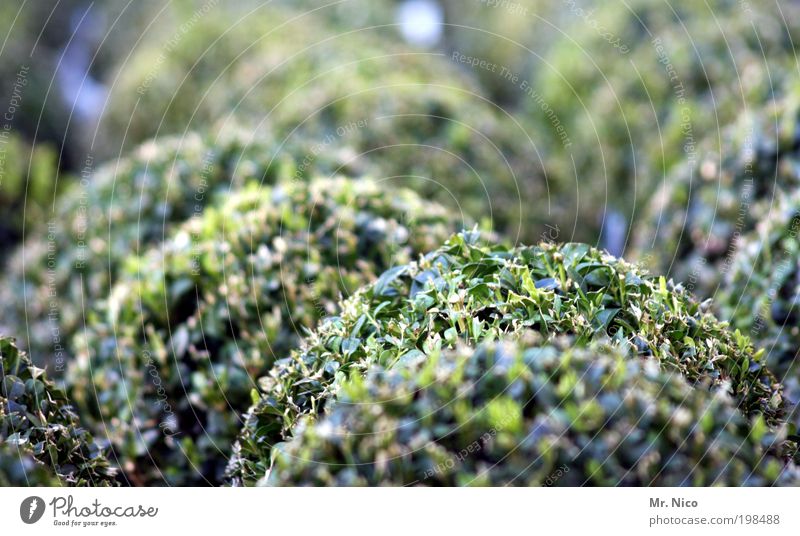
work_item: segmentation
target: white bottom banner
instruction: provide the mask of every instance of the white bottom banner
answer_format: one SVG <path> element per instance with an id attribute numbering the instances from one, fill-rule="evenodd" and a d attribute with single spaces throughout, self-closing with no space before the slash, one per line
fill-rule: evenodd
<path id="1" fill-rule="evenodd" d="M 67 534 L 97 533 L 110 534 L 140 534 L 148 530 L 158 534 L 196 529 L 200 535 L 250 530 L 262 534 L 392 534 L 404 532 L 431 534 L 519 534 L 520 529 L 534 533 L 551 530 L 570 534 L 580 530 L 619 534 L 673 534 L 679 532 L 702 534 L 797 534 L 800 529 L 800 489 L 621 488 L 437 489 L 317 489 L 281 488 L 247 489 L 162 488 L 141 489 L 0 488 L 2 533 L 16 535 L 54 533 Z"/>

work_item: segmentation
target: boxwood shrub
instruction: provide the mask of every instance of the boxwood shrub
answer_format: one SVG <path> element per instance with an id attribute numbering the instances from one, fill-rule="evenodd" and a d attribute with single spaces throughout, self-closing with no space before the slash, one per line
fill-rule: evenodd
<path id="1" fill-rule="evenodd" d="M 688 383 L 683 376 L 662 371 L 654 361 L 643 360 L 609 344 L 592 343 L 583 348 L 566 339 L 548 345 L 532 341 L 493 343 L 432 354 L 424 363 L 409 367 L 375 368 L 344 383 L 330 412 L 317 423 L 298 428 L 295 438 L 279 450 L 267 483 L 282 485 L 374 485 L 607 486 L 797 485 L 800 472 L 781 458 L 786 429 L 770 432 L 761 415 L 749 423 L 727 393 Z"/>
<path id="2" fill-rule="evenodd" d="M 774 211 L 783 192 L 790 192 L 800 184 L 798 157 L 800 153 L 800 131 L 797 127 L 800 113 L 800 91 L 796 88 L 781 100 L 748 113 L 722 133 L 723 147 L 721 152 L 713 150 L 717 136 L 703 146 L 703 156 L 696 162 L 689 162 L 677 169 L 648 207 L 637 233 L 634 254 L 652 269 L 662 271 L 691 287 L 701 296 L 710 297 L 717 292 L 723 276 L 729 272 L 739 249 L 740 238 L 755 229 L 757 223 Z"/>
<path id="3" fill-rule="evenodd" d="M 37 461 L 29 451 L 8 443 L 1 443 L 0 448 L 0 487 L 19 487 L 42 486 L 52 487 L 60 486 L 61 482 L 49 466 Z"/>
<path id="4" fill-rule="evenodd" d="M 6 337 L 0 337 L 0 360 L 3 366 L 0 381 L 0 480 L 7 479 L 18 483 L 26 478 L 29 485 L 52 485 L 56 475 L 64 484 L 75 485 L 107 486 L 115 484 L 115 471 L 110 465 L 103 451 L 93 439 L 90 433 L 83 428 L 64 391 L 47 378 L 45 370 L 35 367 L 25 353 L 19 350 L 13 340 Z"/>
<path id="5" fill-rule="evenodd" d="M 493 226 L 513 238 L 537 240 L 548 222 L 566 229 L 576 215 L 554 201 L 565 198 L 572 184 L 562 185 L 543 173 L 536 141 L 510 113 L 485 99 L 473 82 L 439 56 L 408 54 L 386 59 L 386 53 L 355 42 L 351 57 L 329 64 L 329 49 L 318 45 L 288 65 L 279 67 L 261 56 L 249 60 L 235 76 L 232 87 L 248 88 L 249 93 L 231 105 L 235 118 L 264 118 L 264 126 L 256 130 L 272 129 L 286 135 L 285 144 L 308 148 L 294 152 L 306 155 L 298 161 L 298 168 L 313 166 L 318 173 L 336 173 L 342 161 L 357 174 L 389 179 L 455 210 L 461 210 L 474 219 L 490 221 Z M 316 154 L 331 149 L 342 157 L 331 162 L 338 167 L 331 170 Z M 539 210 L 525 210 L 523 204 L 526 199 L 541 199 Z M 327 73 L 336 82 L 314 79 L 315 68 Z M 231 98 L 228 87 L 224 94 Z"/>
<path id="6" fill-rule="evenodd" d="M 187 222 L 161 246 L 128 261 L 110 295 L 91 312 L 86 330 L 76 338 L 77 360 L 66 376 L 73 396 L 83 415 L 91 416 L 98 434 L 107 433 L 133 484 L 195 485 L 220 482 L 227 460 L 226 455 L 249 405 L 257 377 L 268 371 L 276 356 L 284 356 L 296 345 L 300 333 L 315 326 L 320 317 L 336 313 L 336 301 L 374 279 L 395 264 L 405 265 L 422 252 L 436 248 L 462 224 L 452 213 L 401 188 L 387 195 L 384 186 L 372 181 L 335 178 L 310 181 L 287 181 L 275 187 L 248 187 Z"/>
<path id="7" fill-rule="evenodd" d="M 798 350 L 800 346 L 800 239 L 800 194 L 787 192 L 779 195 L 769 216 L 760 222 L 751 232 L 744 235 L 737 241 L 737 248 L 730 263 L 730 269 L 723 277 L 716 301 L 721 316 L 730 320 L 731 324 L 748 334 L 763 351 L 770 367 L 785 386 L 787 398 L 796 406 L 800 401 L 800 368 L 798 364 Z M 793 412 L 794 434 L 800 427 L 800 415 L 795 406 Z"/>
<path id="8" fill-rule="evenodd" d="M 607 207 L 621 212 L 633 230 L 643 214 L 642 207 L 660 187 L 670 185 L 669 170 L 688 159 L 698 161 L 700 140 L 709 140 L 710 150 L 720 152 L 719 130 L 734 121 L 744 109 L 757 108 L 782 95 L 797 76 L 794 46 L 800 36 L 789 21 L 797 17 L 797 6 L 762 3 L 745 11 L 736 0 L 670 1 L 668 7 L 660 0 L 635 0 L 622 4 L 611 2 L 589 9 L 578 2 L 566 3 L 568 17 L 550 46 L 536 50 L 541 57 L 532 57 L 531 72 L 535 94 L 522 96 L 525 109 L 545 153 L 553 155 L 548 160 L 548 174 L 563 182 L 570 179 L 582 199 L 601 216 Z M 569 146 L 558 134 L 557 125 L 566 130 Z M 621 242 L 628 238 L 623 225 Z M 673 217 L 667 212 L 662 219 Z"/>
<path id="9" fill-rule="evenodd" d="M 447 244 L 415 263 L 395 267 L 343 303 L 341 315 L 323 321 L 299 350 L 277 361 L 270 373 L 259 381 L 262 399 L 249 412 L 228 470 L 233 484 L 258 482 L 270 467 L 272 446 L 291 437 L 291 430 L 302 416 L 322 412 L 345 378 L 375 365 L 390 367 L 399 362 L 413 361 L 458 341 L 477 343 L 484 339 L 532 330 L 547 336 L 566 334 L 574 336 L 579 344 L 604 336 L 684 375 L 690 382 L 707 381 L 713 386 L 725 385 L 747 415 L 762 414 L 769 425 L 776 424 L 785 412 L 780 387 L 746 337 L 737 332 L 731 332 L 680 287 L 670 286 L 663 277 L 654 279 L 632 265 L 583 244 L 549 244 L 508 250 L 505 246 L 483 244 L 476 233 L 455 235 Z"/>
<path id="10" fill-rule="evenodd" d="M 293 177 L 292 162 L 288 156 L 275 157 L 268 139 L 252 140 L 244 132 L 231 130 L 224 136 L 190 134 L 143 144 L 128 156 L 98 167 L 90 158 L 81 172 L 55 204 L 54 211 L 47 210 L 47 219 L 29 230 L 23 246 L 12 255 L 4 275 L 5 284 L 0 287 L 0 296 L 7 307 L 0 309 L 0 329 L 6 333 L 29 333 L 20 343 L 41 364 L 48 363 L 61 372 L 73 354 L 67 343 L 83 321 L 84 310 L 97 300 L 108 295 L 110 286 L 125 258 L 169 236 L 174 225 L 198 213 L 217 196 L 249 182 L 273 183 L 280 176 Z"/>

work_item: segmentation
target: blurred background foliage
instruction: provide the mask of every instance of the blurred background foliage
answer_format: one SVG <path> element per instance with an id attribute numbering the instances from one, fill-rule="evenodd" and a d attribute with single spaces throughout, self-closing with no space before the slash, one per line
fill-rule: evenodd
<path id="1" fill-rule="evenodd" d="M 713 312 L 753 338 L 796 399 L 795 367 L 800 281 L 795 232 L 798 141 L 800 2 L 773 0 L 620 0 L 598 3 L 581 0 L 245 0 L 233 3 L 216 0 L 11 0 L 0 3 L 0 262 L 2 267 L 0 334 L 15 336 L 33 364 L 55 366 L 52 375 L 60 381 L 65 365 L 81 353 L 79 331 L 87 320 L 94 329 L 113 289 L 124 288 L 126 267 L 161 251 L 161 244 L 242 189 L 341 175 L 384 181 L 391 193 L 406 187 L 459 221 L 474 221 L 516 243 L 584 241 L 639 261 L 704 299 L 714 297 Z M 18 465 L 0 470 L 0 480 L 17 481 Z"/>
<path id="2" fill-rule="evenodd" d="M 799 70 L 793 53 L 798 31 L 790 22 L 800 9 L 795 2 L 746 4 L 734 0 L 692 1 L 639 0 L 592 5 L 575 0 L 461 1 L 440 0 L 300 2 L 248 0 L 231 5 L 212 0 L 149 0 L 134 7 L 124 0 L 87 3 L 70 2 L 5 3 L 4 94 L 10 94 L 18 67 L 29 65 L 23 110 L 14 120 L 14 129 L 36 144 L 51 143 L 57 152 L 59 169 L 75 173 L 81 169 L 89 153 L 96 162 L 118 156 L 147 139 L 227 127 L 232 119 L 257 133 L 267 131 L 282 144 L 340 152 L 332 168 L 313 162 L 316 171 L 327 174 L 347 165 L 350 175 L 404 175 L 408 186 L 460 206 L 475 219 L 489 219 L 516 238 L 532 243 L 552 225 L 567 237 L 597 243 L 617 254 L 623 253 L 651 195 L 666 182 L 672 167 L 694 158 L 701 142 L 719 147 L 719 130 L 745 111 L 782 95 Z M 535 209 L 523 211 L 519 200 L 539 199 Z"/>

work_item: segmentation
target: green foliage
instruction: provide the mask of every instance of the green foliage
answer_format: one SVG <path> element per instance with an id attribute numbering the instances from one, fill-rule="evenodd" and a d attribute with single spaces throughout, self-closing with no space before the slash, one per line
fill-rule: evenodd
<path id="1" fill-rule="evenodd" d="M 654 361 L 636 358 L 615 346 L 594 343 L 582 348 L 565 339 L 552 345 L 536 343 L 496 343 L 431 355 L 426 362 L 404 367 L 370 369 L 365 379 L 357 375 L 345 384 L 327 416 L 298 430 L 295 438 L 279 450 L 267 483 L 282 485 L 387 485 L 580 486 L 585 485 L 622 486 L 797 485 L 800 471 L 780 458 L 785 429 L 770 433 L 759 415 L 752 424 L 738 411 L 735 401 L 726 393 L 690 385 L 683 376 L 662 372 Z"/>
<path id="2" fill-rule="evenodd" d="M 0 448 L 0 487 L 11 487 L 45 486 L 52 487 L 58 486 L 62 483 L 53 472 L 50 467 L 38 462 L 30 453 L 24 449 L 8 443 L 1 443 Z"/>
<path id="3" fill-rule="evenodd" d="M 65 392 L 47 378 L 44 370 L 33 366 L 26 354 L 18 350 L 13 340 L 0 336 L 0 360 L 2 364 L 2 375 L 0 381 L 0 433 L 1 444 L 0 479 L 7 478 L 19 481 L 19 467 L 14 467 L 15 462 L 23 464 L 23 468 L 31 463 L 31 457 L 51 470 L 31 468 L 30 485 L 52 485 L 52 472 L 68 485 L 113 485 L 115 472 L 110 466 L 102 450 L 94 441 L 91 435 L 81 427 L 77 416 L 70 405 Z"/>
<path id="4" fill-rule="evenodd" d="M 581 10 L 579 3 L 520 0 L 498 4 L 442 0 L 447 24 L 439 49 L 421 50 L 403 43 L 394 16 L 397 2 L 216 2 L 181 0 L 126 16 L 127 1 L 110 0 L 97 8 L 119 28 L 98 53 L 95 34 L 74 31 L 79 58 L 63 54 L 71 19 L 81 12 L 80 2 L 66 0 L 56 7 L 0 5 L 2 92 L 18 110 L 5 131 L 36 132 L 63 145 L 61 151 L 0 135 L 0 245 L 19 240 L 24 225 L 27 244 L 11 256 L 0 291 L 0 332 L 25 333 L 34 358 L 67 373 L 68 396 L 7 339 L 0 338 L 3 366 L 0 421 L 0 484 L 114 484 L 115 471 L 67 402 L 74 400 L 94 436 L 107 436 L 130 484 L 220 484 L 224 471 L 234 484 L 618 484 L 782 484 L 796 479 L 794 466 L 781 475 L 782 458 L 796 456 L 798 416 L 786 418 L 787 402 L 800 396 L 796 365 L 800 296 L 797 185 L 800 94 L 794 86 L 797 5 L 745 5 L 737 0 L 627 0 Z M 490 224 L 512 240 L 540 240 L 547 223 L 551 240 L 597 239 L 622 245 L 625 226 L 600 224 L 610 207 L 637 230 L 635 254 L 663 278 L 581 244 L 507 248 L 466 232 L 439 247 L 464 219 Z M 67 127 L 65 74 L 85 69 L 111 89 L 98 130 Z M 96 169 L 94 160 L 114 156 L 127 144 L 139 146 L 128 156 Z M 97 133 L 86 160 L 73 131 Z M 690 297 L 714 295 L 720 284 L 716 310 Z M 85 127 L 90 117 L 77 103 L 75 120 Z M 657 191 L 640 225 L 640 205 Z M 58 199 L 54 182 L 73 182 Z M 77 171 L 62 181 L 57 164 Z"/>
<path id="5" fill-rule="evenodd" d="M 784 385 L 787 398 L 796 406 L 800 399 L 800 370 L 797 365 L 798 349 L 800 345 L 800 241 L 797 236 L 800 231 L 800 196 L 795 192 L 780 195 L 768 218 L 759 223 L 751 232 L 740 237 L 728 271 L 724 274 L 716 301 L 719 314 L 751 337 L 764 352 L 769 366 Z M 794 407 L 792 419 L 795 433 L 800 425 L 800 412 Z"/>
<path id="6" fill-rule="evenodd" d="M 657 197 L 651 202 L 638 232 L 635 251 L 637 256 L 654 269 L 666 272 L 703 296 L 713 296 L 734 262 L 741 237 L 755 230 L 756 224 L 775 211 L 783 192 L 790 192 L 800 184 L 798 157 L 800 153 L 798 118 L 800 114 L 800 91 L 794 89 L 785 99 L 758 109 L 755 113 L 745 115 L 723 132 L 724 147 L 721 152 L 712 151 L 706 143 L 704 158 L 676 170 Z"/>
<path id="7" fill-rule="evenodd" d="M 236 117 L 262 118 L 266 107 L 265 125 L 256 131 L 269 130 L 286 134 L 286 143 L 301 146 L 296 152 L 305 155 L 298 163 L 299 169 L 311 164 L 319 173 L 332 174 L 342 163 L 333 161 L 337 168 L 329 169 L 316 155 L 321 151 L 335 151 L 354 173 L 389 180 L 478 220 L 484 219 L 510 235 L 535 239 L 555 213 L 523 210 L 522 199 L 546 198 L 545 181 L 541 174 L 534 141 L 512 117 L 480 97 L 480 91 L 471 80 L 441 58 L 408 53 L 386 58 L 386 51 L 347 41 L 336 49 L 343 54 L 346 49 L 352 57 L 334 60 L 327 49 L 317 46 L 285 66 L 273 65 L 262 57 L 253 58 L 230 85 L 247 89 L 248 95 L 234 105 Z M 308 78 L 283 82 L 277 77 L 285 71 L 286 77 L 307 73 Z M 321 79 L 312 76 L 318 69 L 327 74 Z M 275 109 L 263 103 L 279 103 Z M 560 185 L 546 184 L 556 191 Z"/>
<path id="8" fill-rule="evenodd" d="M 126 130 L 128 142 L 215 125 L 224 131 L 231 118 L 262 135 L 263 131 L 278 138 L 278 142 L 297 149 L 299 169 L 311 166 L 320 174 L 336 173 L 343 163 L 347 174 L 388 178 L 477 219 L 491 219 L 495 227 L 536 240 L 544 224 L 555 218 L 559 206 L 540 211 L 524 211 L 520 199 L 547 198 L 547 190 L 560 191 L 561 186 L 543 178 L 536 143 L 511 114 L 487 99 L 473 77 L 440 53 L 418 51 L 403 44 L 395 26 L 380 25 L 352 32 L 325 25 L 324 13 L 287 11 L 266 3 L 245 18 L 216 9 L 190 24 L 176 46 L 170 46 L 169 35 L 150 34 L 136 50 L 112 91 L 104 126 L 111 131 Z M 328 166 L 318 156 L 323 153 L 341 155 Z"/>
<path id="9" fill-rule="evenodd" d="M 479 1 L 442 0 L 446 21 L 444 45 L 448 52 L 457 51 L 469 57 L 484 60 L 497 68 L 475 68 L 474 73 L 493 100 L 506 106 L 516 106 L 526 101 L 525 93 L 520 88 L 520 81 L 524 79 L 534 83 L 539 75 L 538 71 L 549 68 L 541 61 L 546 52 L 562 44 L 568 38 L 563 32 L 574 20 L 563 2 L 552 2 L 548 0 L 514 0 L 504 4 Z M 520 77 L 516 82 L 508 78 L 507 73 Z M 585 36 L 581 34 L 568 36 L 577 39 Z M 544 141 L 536 136 L 537 144 Z"/>
<path id="10" fill-rule="evenodd" d="M 0 208 L 5 216 L 0 224 L 0 245 L 6 247 L 16 244 L 22 236 L 23 225 L 30 229 L 42 221 L 56 194 L 58 173 L 57 154 L 51 146 L 40 143 L 34 146 L 28 145 L 19 135 L 2 132 L 0 136 Z"/>
<path id="11" fill-rule="evenodd" d="M 800 369 L 797 364 L 800 335 L 800 244 L 797 237 L 800 230 L 800 196 L 795 192 L 778 192 L 769 211 L 752 230 L 738 238 L 717 292 L 715 304 L 720 316 L 729 319 L 732 325 L 748 334 L 764 353 L 766 361 L 784 386 L 784 396 L 792 405 L 791 413 L 786 419 L 789 423 L 790 438 L 794 441 L 795 461 L 799 460 L 796 447 L 800 437 Z M 781 161 L 782 176 L 794 177 L 788 168 L 795 165 L 793 157 L 788 156 Z"/>
<path id="12" fill-rule="evenodd" d="M 526 133 L 536 145 L 536 158 L 542 157 L 547 190 L 540 208 L 549 223 L 559 224 L 564 239 L 594 241 L 601 230 L 613 235 L 621 244 L 627 241 L 626 228 L 601 219 L 609 208 L 620 213 L 636 229 L 645 204 L 660 187 L 670 188 L 670 171 L 688 159 L 697 160 L 702 139 L 710 151 L 721 152 L 717 133 L 746 110 L 786 94 L 797 73 L 794 46 L 800 36 L 790 21 L 798 17 L 797 5 L 742 4 L 736 0 L 676 0 L 666 6 L 662 0 L 615 1 L 592 7 L 580 2 L 544 2 L 537 0 L 520 0 L 500 4 L 444 0 L 447 24 L 442 47 L 449 58 L 480 81 L 482 92 L 523 121 Z M 368 24 L 389 24 L 387 14 L 366 9 L 362 10 L 369 22 L 341 23 L 345 29 Z M 455 52 L 475 63 L 452 60 Z M 339 7 L 319 10 L 329 14 Z M 535 233 L 523 237 L 530 241 Z"/>
<path id="13" fill-rule="evenodd" d="M 268 371 L 276 356 L 284 356 L 297 344 L 300 332 L 313 328 L 320 317 L 337 313 L 336 302 L 371 281 L 394 264 L 405 264 L 442 243 L 460 224 L 442 208 L 406 190 L 395 190 L 389 196 L 377 182 L 338 178 L 287 182 L 271 188 L 248 187 L 185 223 L 163 246 L 129 259 L 108 299 L 95 307 L 75 347 L 79 353 L 66 378 L 82 415 L 91 418 L 97 434 L 106 432 L 119 456 L 127 461 L 124 470 L 135 484 L 193 485 L 220 482 L 226 461 L 225 454 L 241 425 L 240 415 L 249 408 L 256 378 Z"/>
<path id="14" fill-rule="evenodd" d="M 710 139 L 714 151 L 721 151 L 717 138 L 719 129 L 734 121 L 744 109 L 759 106 L 784 92 L 797 74 L 794 46 L 800 36 L 790 21 L 797 18 L 797 5 L 751 2 L 744 8 L 738 0 L 674 0 L 667 5 L 661 0 L 637 0 L 622 2 L 606 2 L 590 8 L 581 2 L 563 2 L 569 16 L 560 33 L 533 63 L 535 96 L 523 99 L 537 139 L 548 158 L 547 165 L 549 176 L 572 178 L 581 200 L 599 216 L 607 206 L 622 212 L 635 229 L 643 205 L 661 185 L 669 186 L 668 171 L 681 162 L 698 159 L 697 148 L 701 140 Z M 556 121 L 566 130 L 571 144 L 566 148 L 555 129 Z M 662 220 L 672 219 L 671 213 L 665 213 Z"/>
<path id="15" fill-rule="evenodd" d="M 128 156 L 96 168 L 92 159 L 86 161 L 78 179 L 74 180 L 55 205 L 55 212 L 48 210 L 48 220 L 29 230 L 25 244 L 10 259 L 0 297 L 7 306 L 0 310 L 0 325 L 6 333 L 29 333 L 28 341 L 21 341 L 35 357 L 61 371 L 73 353 L 67 344 L 83 322 L 84 310 L 109 293 L 111 285 L 126 258 L 169 236 L 174 225 L 202 211 L 206 204 L 223 193 L 251 182 L 272 184 L 279 176 L 291 176 L 289 155 L 275 156 L 269 141 L 254 142 L 240 133 L 231 132 L 227 137 L 204 137 L 194 134 L 144 144 Z"/>
<path id="16" fill-rule="evenodd" d="M 322 413 L 345 378 L 376 365 L 387 367 L 418 359 L 461 341 L 475 343 L 490 338 L 533 330 L 547 336 L 571 334 L 579 345 L 602 336 L 650 357 L 666 369 L 680 371 L 690 382 L 707 381 L 713 386 L 725 385 L 748 416 L 761 413 L 770 425 L 777 423 L 785 410 L 779 386 L 745 336 L 727 331 L 727 326 L 703 310 L 682 288 L 669 286 L 663 278 L 654 279 L 628 263 L 581 244 L 542 245 L 512 249 L 481 244 L 475 234 L 461 234 L 417 263 L 395 267 L 343 303 L 341 315 L 325 320 L 298 351 L 277 361 L 270 373 L 259 381 L 263 395 L 248 415 L 228 470 L 234 483 L 254 483 L 263 477 L 270 466 L 272 445 L 289 438 L 300 417 Z"/>

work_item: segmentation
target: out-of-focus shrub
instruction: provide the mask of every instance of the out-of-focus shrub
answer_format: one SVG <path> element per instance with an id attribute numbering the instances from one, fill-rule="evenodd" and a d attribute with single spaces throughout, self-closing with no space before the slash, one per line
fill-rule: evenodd
<path id="1" fill-rule="evenodd" d="M 61 485 L 61 482 L 49 467 L 39 462 L 25 449 L 4 442 L 0 447 L 0 487 L 11 487 L 46 486 L 53 487 Z"/>
<path id="2" fill-rule="evenodd" d="M 780 198 L 800 185 L 798 154 L 800 140 L 797 120 L 800 113 L 800 91 L 794 90 L 786 98 L 745 115 L 723 132 L 721 152 L 710 149 L 717 143 L 716 136 L 703 147 L 703 156 L 695 163 L 690 161 L 677 169 L 649 205 L 636 234 L 634 255 L 652 269 L 663 271 L 705 297 L 713 296 L 718 290 L 721 280 L 728 274 L 740 248 L 740 237 L 754 230 L 758 222 L 777 210 Z"/>
<path id="3" fill-rule="evenodd" d="M 129 260 L 110 296 L 89 315 L 88 326 L 75 345 L 79 352 L 76 364 L 68 370 L 67 382 L 82 416 L 91 417 L 97 434 L 106 432 L 120 458 L 126 461 L 124 469 L 130 480 L 138 484 L 192 485 L 220 482 L 227 460 L 226 454 L 241 424 L 241 415 L 251 403 L 256 379 L 268 371 L 275 357 L 286 355 L 297 343 L 298 333 L 313 328 L 320 317 L 336 313 L 336 301 L 374 279 L 392 265 L 409 263 L 421 253 L 439 247 L 461 223 L 442 208 L 406 191 L 368 181 L 339 178 L 289 182 L 270 188 L 248 188 L 184 224 L 163 246 Z"/>
<path id="4" fill-rule="evenodd" d="M 341 315 L 325 320 L 307 339 L 301 349 L 278 361 L 269 374 L 260 380 L 261 400 L 250 410 L 228 470 L 233 483 L 253 484 L 265 476 L 272 462 L 272 446 L 291 437 L 293 428 L 302 417 L 322 413 L 347 376 L 360 373 L 374 365 L 390 367 L 398 363 L 412 362 L 459 341 L 473 343 L 532 330 L 548 336 L 563 334 L 574 336 L 578 344 L 605 337 L 695 381 L 708 381 L 712 386 L 725 385 L 747 415 L 762 414 L 769 425 L 777 424 L 785 410 L 779 385 L 745 336 L 731 332 L 679 287 L 670 287 L 664 278 L 651 278 L 634 266 L 582 244 L 547 245 L 514 249 L 479 244 L 476 234 L 460 234 L 416 263 L 395 267 L 343 303 Z"/>
<path id="5" fill-rule="evenodd" d="M 206 204 L 223 193 L 250 182 L 273 183 L 278 176 L 292 177 L 293 168 L 286 154 L 276 155 L 270 142 L 256 143 L 237 133 L 224 137 L 202 136 L 195 134 L 143 144 L 128 156 L 98 167 L 92 158 L 86 161 L 81 172 L 56 203 L 54 212 L 49 207 L 47 220 L 28 230 L 25 244 L 12 255 L 0 293 L 7 306 L 0 311 L 0 325 L 6 333 L 29 333 L 29 339 L 20 341 L 36 359 L 50 364 L 60 373 L 72 354 L 67 342 L 83 322 L 84 312 L 97 300 L 108 295 L 111 285 L 124 259 L 169 235 L 174 224 L 201 212 Z"/>
<path id="6" fill-rule="evenodd" d="M 266 4 L 240 19 L 217 5 L 204 15 L 199 15 L 173 40 L 161 34 L 148 35 L 121 70 L 101 126 L 109 131 L 124 132 L 128 143 L 152 136 L 217 125 L 224 129 L 230 117 L 251 128 L 272 133 L 281 142 L 306 148 L 297 165 L 303 169 L 314 166 L 318 173 L 329 173 L 317 156 L 324 152 L 339 151 L 346 154 L 345 163 L 358 172 L 378 178 L 397 177 L 426 197 L 432 196 L 444 204 L 460 208 L 476 219 L 491 219 L 497 227 L 533 240 L 554 220 L 573 222 L 574 214 L 554 201 L 548 205 L 549 190 L 555 198 L 562 185 L 545 182 L 536 143 L 510 112 L 492 103 L 468 71 L 436 51 L 419 50 L 404 44 L 395 27 L 382 25 L 345 31 L 326 24 L 322 12 L 284 10 Z M 542 199 L 538 210 L 524 210 L 521 199 Z"/>
<path id="7" fill-rule="evenodd" d="M 682 376 L 663 372 L 654 361 L 642 360 L 608 344 L 574 345 L 574 341 L 562 340 L 553 345 L 526 343 L 495 343 L 432 355 L 423 365 L 386 369 L 375 366 L 364 379 L 357 375 L 344 384 L 329 415 L 297 432 L 296 438 L 279 450 L 268 483 L 280 485 L 439 485 L 542 486 L 623 485 L 628 486 L 797 485 L 799 472 L 781 459 L 785 428 L 773 434 L 759 415 L 751 424 L 738 410 L 735 401 L 725 392 L 710 392 L 702 385 L 691 386 Z"/>
<path id="8" fill-rule="evenodd" d="M 0 133 L 0 210 L 5 214 L 0 224 L 0 244 L 5 248 L 13 247 L 21 238 L 24 225 L 27 229 L 37 228 L 52 204 L 56 194 L 58 175 L 57 156 L 52 146 L 41 144 L 30 146 L 17 133 L 4 136 Z M 8 254 L 0 254 L 0 262 Z"/>
<path id="9" fill-rule="evenodd" d="M 785 386 L 787 397 L 796 407 L 800 400 L 800 369 L 798 365 L 798 350 L 800 346 L 800 239 L 800 196 L 795 192 L 780 195 L 770 214 L 751 231 L 740 238 L 728 272 L 724 275 L 717 297 L 719 314 L 751 337 L 764 352 L 768 363 L 779 379 Z M 792 430 L 796 435 L 800 422 L 800 412 L 795 406 L 791 421 L 795 424 Z"/>
<path id="10" fill-rule="evenodd" d="M 455 52 L 484 61 L 489 67 L 470 68 L 494 100 L 504 106 L 513 108 L 526 101 L 526 94 L 520 86 L 522 81 L 535 82 L 538 70 L 548 68 L 541 62 L 547 51 L 573 36 L 564 35 L 572 18 L 563 2 L 552 2 L 548 0 L 517 0 L 502 2 L 483 0 L 464 2 L 460 0 L 442 0 L 446 16 L 443 45 L 450 56 Z"/>
<path id="11" fill-rule="evenodd" d="M 682 161 L 699 159 L 698 145 L 703 138 L 713 141 L 712 150 L 721 150 L 716 138 L 720 129 L 735 120 L 743 110 L 760 106 L 785 91 L 786 83 L 798 76 L 794 45 L 800 37 L 790 21 L 796 17 L 797 6 L 784 3 L 743 4 L 735 0 L 692 1 L 635 0 L 623 2 L 608 2 L 590 8 L 578 2 L 565 1 L 562 6 L 567 12 L 564 34 L 547 47 L 532 67 L 533 89 L 522 98 L 534 131 L 548 158 L 548 174 L 563 182 L 571 176 L 579 202 L 600 216 L 609 208 L 619 212 L 635 230 L 644 202 L 667 181 L 666 172 Z M 615 231 L 623 242 L 628 241 L 624 225 Z M 564 128 L 564 139 L 557 129 Z"/>
<path id="12" fill-rule="evenodd" d="M 18 350 L 13 340 L 0 336 L 0 361 L 3 365 L 0 380 L 0 443 L 2 449 L 0 453 L 0 479 L 6 478 L 18 483 L 21 477 L 19 469 L 28 470 L 28 485 L 53 485 L 53 472 L 66 484 L 101 486 L 115 484 L 115 471 L 110 465 L 102 450 L 94 441 L 90 433 L 83 429 L 64 392 L 48 379 L 44 370 L 33 366 L 26 354 Z M 45 468 L 40 470 L 35 464 L 44 464 Z"/>

